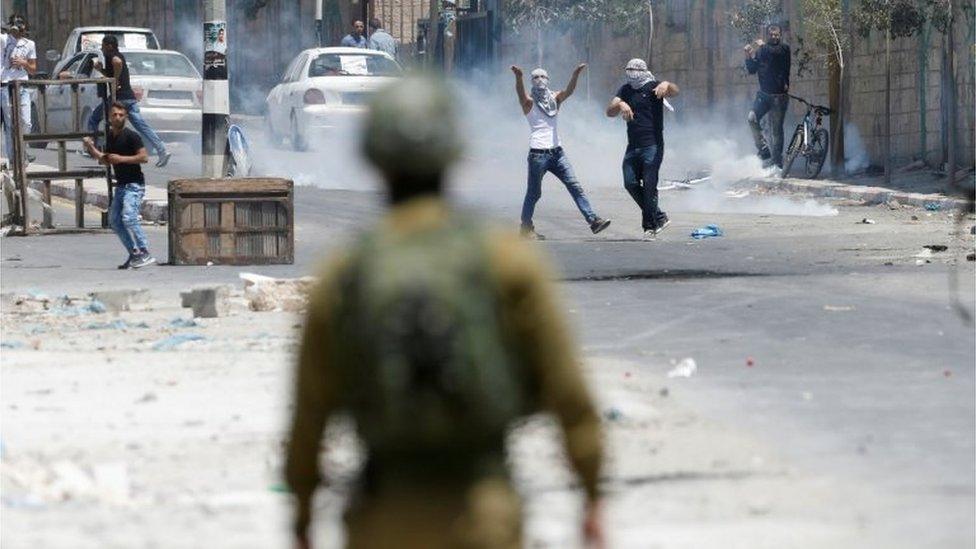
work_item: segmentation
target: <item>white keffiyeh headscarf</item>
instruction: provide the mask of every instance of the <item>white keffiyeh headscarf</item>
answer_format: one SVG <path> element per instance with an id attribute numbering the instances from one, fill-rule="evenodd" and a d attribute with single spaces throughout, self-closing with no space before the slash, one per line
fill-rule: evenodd
<path id="1" fill-rule="evenodd" d="M 532 86 L 531 91 L 532 97 L 536 105 L 546 114 L 551 117 L 556 116 L 558 109 L 558 104 L 555 94 L 549 88 L 549 75 L 544 69 L 538 68 L 531 72 L 531 76 Z"/>
<path id="2" fill-rule="evenodd" d="M 626 75 L 629 85 L 634 89 L 640 89 L 648 83 L 657 79 L 648 69 L 648 66 L 644 60 L 637 58 L 629 60 L 625 68 Z M 674 109 L 667 98 L 663 98 L 663 104 L 673 113 Z"/>

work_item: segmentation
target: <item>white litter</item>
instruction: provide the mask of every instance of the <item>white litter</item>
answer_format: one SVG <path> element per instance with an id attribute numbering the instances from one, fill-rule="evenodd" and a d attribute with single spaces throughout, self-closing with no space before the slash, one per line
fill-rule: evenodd
<path id="1" fill-rule="evenodd" d="M 675 365 L 667 374 L 668 378 L 686 377 L 687 378 L 692 376 L 697 370 L 697 365 L 694 359 L 690 358 L 684 358 Z"/>

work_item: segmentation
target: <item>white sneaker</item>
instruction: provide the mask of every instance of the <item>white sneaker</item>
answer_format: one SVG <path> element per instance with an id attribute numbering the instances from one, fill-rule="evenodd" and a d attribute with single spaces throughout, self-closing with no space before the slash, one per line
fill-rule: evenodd
<path id="1" fill-rule="evenodd" d="M 647 229 L 649 230 L 645 230 L 643 236 L 643 240 L 647 241 L 651 241 L 656 240 L 656 236 L 657 236 L 655 231 L 651 229 Z"/>

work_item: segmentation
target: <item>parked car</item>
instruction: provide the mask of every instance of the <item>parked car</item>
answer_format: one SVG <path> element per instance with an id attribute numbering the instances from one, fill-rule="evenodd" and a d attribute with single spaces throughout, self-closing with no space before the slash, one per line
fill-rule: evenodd
<path id="1" fill-rule="evenodd" d="M 277 145 L 287 136 L 295 150 L 305 150 L 310 135 L 327 131 L 343 121 L 362 114 L 371 95 L 384 86 L 402 76 L 402 68 L 391 55 L 381 52 L 355 48 L 327 47 L 305 50 L 292 60 L 279 83 L 269 93 L 266 100 L 266 113 L 269 136 Z"/>
<path id="2" fill-rule="evenodd" d="M 99 52 L 102 40 L 108 34 L 115 35 L 118 39 L 120 49 L 134 50 L 141 49 L 161 49 L 153 30 L 146 28 L 107 26 L 76 27 L 69 35 L 60 53 L 55 50 L 48 50 L 45 57 L 50 61 L 60 61 L 51 73 L 52 77 L 58 75 L 77 53 L 92 51 Z"/>
<path id="3" fill-rule="evenodd" d="M 130 75 L 130 82 L 138 100 L 141 114 L 164 141 L 198 139 L 201 131 L 202 93 L 202 76 L 186 57 L 178 52 L 166 50 L 132 50 L 126 49 L 121 51 L 126 60 Z M 47 94 L 48 108 L 48 128 L 51 133 L 74 132 L 75 122 L 70 86 L 50 87 Z M 99 56 L 95 51 L 79 52 L 71 57 L 62 71 L 56 76 L 60 79 L 90 78 L 93 74 L 93 61 Z M 77 126 L 83 130 L 91 113 L 100 100 L 97 96 L 96 86 L 89 84 L 81 84 L 80 90 Z"/>
<path id="4" fill-rule="evenodd" d="M 76 27 L 71 31 L 60 53 L 55 50 L 48 50 L 45 56 L 48 61 L 57 62 L 50 73 L 39 72 L 37 78 L 56 78 L 75 59 L 78 54 L 92 52 L 99 55 L 102 38 L 108 34 L 115 35 L 118 39 L 120 48 L 130 50 L 161 49 L 153 30 L 145 28 L 109 26 Z M 37 104 L 37 93 L 32 90 L 31 101 L 32 133 L 38 133 L 42 130 L 39 125 L 39 114 Z M 33 142 L 29 146 L 33 148 L 42 148 L 47 144 L 40 142 Z"/>

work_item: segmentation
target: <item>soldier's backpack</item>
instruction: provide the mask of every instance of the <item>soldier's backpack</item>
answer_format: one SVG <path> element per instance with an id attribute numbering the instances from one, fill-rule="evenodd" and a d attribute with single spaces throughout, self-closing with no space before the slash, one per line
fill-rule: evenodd
<path id="1" fill-rule="evenodd" d="M 525 413 L 530 378 L 514 355 L 500 320 L 500 297 L 490 276 L 485 236 L 468 222 L 453 220 L 442 227 L 415 233 L 406 237 L 376 233 L 364 237 L 352 254 L 351 263 L 340 281 L 339 342 L 344 399 L 367 446 L 381 452 L 418 452 L 465 448 L 471 451 L 501 446 L 507 425 Z"/>

